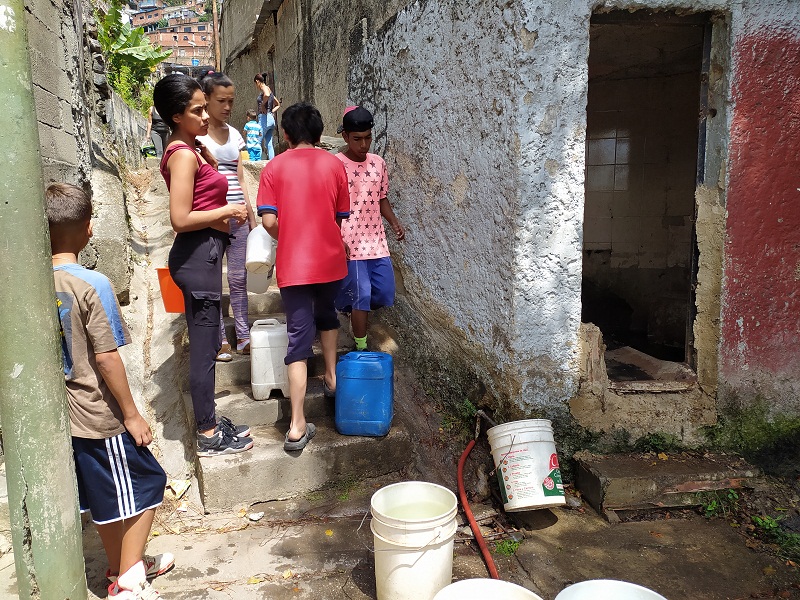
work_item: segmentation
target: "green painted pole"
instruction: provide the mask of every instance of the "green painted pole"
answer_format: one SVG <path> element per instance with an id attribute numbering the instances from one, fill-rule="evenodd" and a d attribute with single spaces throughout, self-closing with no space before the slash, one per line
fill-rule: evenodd
<path id="1" fill-rule="evenodd" d="M 44 189 L 23 5 L 23 0 L 0 0 L 0 149 L 0 237 L 0 411 L 17 582 L 20 599 L 65 600 L 86 600 L 87 592 L 72 454 L 49 243 L 49 236 L 43 208 Z"/>

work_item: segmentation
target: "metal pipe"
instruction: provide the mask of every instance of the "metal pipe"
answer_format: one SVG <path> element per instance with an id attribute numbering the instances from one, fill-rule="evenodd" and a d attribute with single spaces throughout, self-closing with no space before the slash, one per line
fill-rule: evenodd
<path id="1" fill-rule="evenodd" d="M 44 190 L 25 22 L 24 0 L 0 0 L 0 123 L 0 141 L 6 150 L 0 156 L 0 259 L 0 341 L 0 419 L 3 435 L 13 544 L 19 597 L 47 600 L 86 600 L 87 594 L 76 486 L 67 412 L 60 339 L 48 233 L 43 206 Z"/>

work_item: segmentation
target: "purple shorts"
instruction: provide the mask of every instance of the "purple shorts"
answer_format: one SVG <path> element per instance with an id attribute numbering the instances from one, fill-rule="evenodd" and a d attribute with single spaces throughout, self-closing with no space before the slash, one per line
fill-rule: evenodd
<path id="1" fill-rule="evenodd" d="M 283 287 L 280 290 L 286 316 L 288 339 L 288 347 L 285 361 L 286 365 L 313 357 L 314 353 L 312 347 L 317 331 L 327 331 L 339 328 L 339 322 L 335 307 L 335 300 L 341 286 L 342 280 L 338 280 L 333 282 Z"/>

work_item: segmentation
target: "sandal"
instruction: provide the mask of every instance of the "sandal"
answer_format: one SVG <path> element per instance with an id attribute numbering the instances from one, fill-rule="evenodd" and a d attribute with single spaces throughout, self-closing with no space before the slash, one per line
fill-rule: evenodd
<path id="1" fill-rule="evenodd" d="M 324 398 L 329 399 L 335 399 L 336 394 L 336 390 L 331 390 L 326 381 L 324 375 L 322 379 L 323 383 L 323 394 Z"/>
<path id="2" fill-rule="evenodd" d="M 299 451 L 305 448 L 309 441 L 315 436 L 316 428 L 313 423 L 307 422 L 305 432 L 301 438 L 297 440 L 290 440 L 288 430 L 285 436 L 284 449 L 287 452 Z"/>
<path id="3" fill-rule="evenodd" d="M 221 348 L 216 357 L 216 361 L 221 362 L 232 362 L 233 358 L 231 351 L 231 346 L 227 343 L 223 343 Z"/>
<path id="4" fill-rule="evenodd" d="M 250 355 L 250 339 L 247 340 L 237 340 L 237 353 L 244 355 Z"/>

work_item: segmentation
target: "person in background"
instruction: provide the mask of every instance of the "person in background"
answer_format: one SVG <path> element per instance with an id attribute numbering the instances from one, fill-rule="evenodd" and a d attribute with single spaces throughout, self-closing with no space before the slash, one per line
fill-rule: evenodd
<path id="1" fill-rule="evenodd" d="M 371 310 L 394 305 L 395 279 L 382 218 L 387 220 L 398 240 L 404 240 L 405 233 L 388 200 L 388 174 L 384 160 L 378 155 L 369 153 L 372 140 L 373 115 L 361 106 L 352 106 L 345 111 L 341 125 L 338 129 L 347 145 L 347 151 L 335 155 L 344 164 L 348 177 L 351 208 L 351 216 L 342 226 L 343 239 L 350 249 L 350 259 L 348 263 L 348 273 L 336 301 L 337 310 L 350 315 L 356 351 L 366 350 L 368 319 Z"/>
<path id="2" fill-rule="evenodd" d="M 108 589 L 109 598 L 124 600 L 161 598 L 146 580 L 164 573 L 174 565 L 174 555 L 166 553 L 151 557 L 143 554 L 154 518 L 156 507 L 162 504 L 167 477 L 148 448 L 153 438 L 151 429 L 136 407 L 118 348 L 131 342 L 130 337 L 112 286 L 106 276 L 79 265 L 77 257 L 92 236 L 92 201 L 81 188 L 68 184 L 53 184 L 46 189 L 45 210 L 49 226 L 57 305 L 60 328 L 71 435 L 81 511 L 91 513 L 109 562 L 107 576 L 112 582 Z"/>
<path id="3" fill-rule="evenodd" d="M 267 83 L 268 77 L 267 73 L 254 75 L 254 83 L 259 92 L 257 99 L 257 112 L 259 116 L 259 122 L 262 127 L 264 148 L 267 152 L 267 159 L 272 160 L 275 156 L 273 141 L 273 136 L 276 126 L 275 116 L 281 104 L 274 95 L 271 89 Z"/>
<path id="4" fill-rule="evenodd" d="M 335 365 L 339 322 L 334 303 L 341 281 L 347 275 L 346 250 L 341 237 L 341 222 L 350 215 L 348 185 L 343 165 L 332 155 L 315 147 L 323 132 L 323 122 L 319 111 L 309 103 L 298 103 L 284 110 L 281 126 L 290 149 L 269 162 L 262 171 L 258 190 L 257 207 L 263 225 L 272 237 L 278 240 L 276 262 L 277 282 L 284 305 L 289 340 L 285 363 L 288 367 L 291 408 L 291 422 L 284 441 L 284 451 L 301 451 L 316 433 L 316 426 L 305 420 L 304 401 L 307 385 L 307 359 L 313 356 L 312 343 L 319 330 L 325 366 L 323 388 L 327 397 L 335 395 L 336 380 Z"/>
<path id="5" fill-rule="evenodd" d="M 252 110 L 247 110 L 247 117 L 248 120 L 244 127 L 246 146 L 251 161 L 257 161 L 261 160 L 262 154 L 262 149 L 263 131 L 261 126 L 258 122 L 256 112 Z"/>
<path id="6" fill-rule="evenodd" d="M 148 123 L 147 127 L 146 138 L 151 140 L 155 148 L 157 158 L 161 158 L 166 145 L 166 141 L 169 134 L 169 127 L 159 114 L 155 108 L 151 106 L 148 112 Z"/>
<path id="7" fill-rule="evenodd" d="M 156 108 L 170 127 L 171 133 L 159 168 L 169 191 L 169 207 L 171 224 L 177 234 L 169 255 L 168 264 L 171 276 L 183 293 L 189 341 L 189 385 L 197 428 L 197 454 L 202 457 L 224 455 L 246 451 L 253 446 L 249 426 L 233 424 L 226 416 L 217 420 L 215 401 L 215 363 L 221 344 L 219 335 L 222 285 L 222 257 L 229 240 L 231 223 L 242 224 L 249 218 L 244 203 L 227 203 L 228 180 L 214 168 L 217 162 L 205 146 L 200 145 L 200 154 L 196 148 L 196 137 L 208 134 L 209 119 L 206 98 L 197 80 L 182 74 L 170 74 L 156 83 L 153 96 Z"/>
<path id="8" fill-rule="evenodd" d="M 210 71 L 201 75 L 198 80 L 208 102 L 209 125 L 207 134 L 197 138 L 217 160 L 219 173 L 225 175 L 228 182 L 227 203 L 244 204 L 247 211 L 247 221 L 241 224 L 230 222 L 231 242 L 225 251 L 227 255 L 227 278 L 229 286 L 231 308 L 234 316 L 237 353 L 250 354 L 250 336 L 248 318 L 247 276 L 245 266 L 247 236 L 256 223 L 255 217 L 244 181 L 243 168 L 239 153 L 245 149 L 245 143 L 240 133 L 228 124 L 234 101 L 235 89 L 232 81 L 222 73 Z M 221 347 L 216 360 L 227 362 L 232 360 L 231 347 L 227 339 L 223 316 L 220 314 L 220 329 Z"/>

